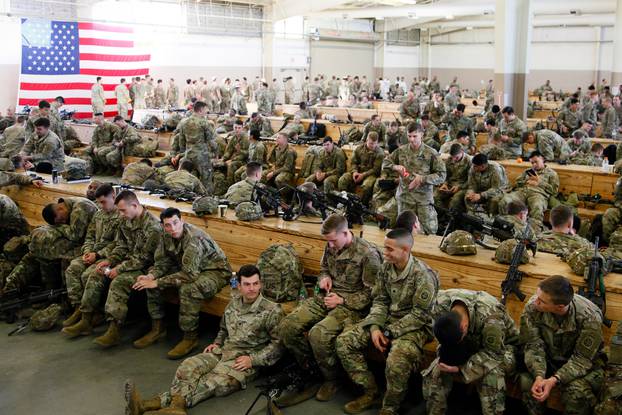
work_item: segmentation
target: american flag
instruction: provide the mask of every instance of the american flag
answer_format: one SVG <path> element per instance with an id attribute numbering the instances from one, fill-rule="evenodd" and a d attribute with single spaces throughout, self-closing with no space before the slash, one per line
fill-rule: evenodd
<path id="1" fill-rule="evenodd" d="M 134 42 L 134 32 L 131 27 L 83 22 L 54 21 L 28 18 L 22 20 L 21 26 L 22 42 L 22 53 L 18 101 L 18 110 L 27 105 L 34 107 L 43 99 L 50 101 L 57 96 L 63 96 L 65 100 L 65 110 L 74 111 L 77 118 L 87 118 L 92 116 L 91 97 L 91 88 L 96 81 L 96 76 L 101 76 L 106 98 L 105 117 L 116 116 L 116 99 L 113 91 L 123 77 L 129 85 L 132 77 L 148 75 L 149 71 L 150 54 L 139 54 Z"/>

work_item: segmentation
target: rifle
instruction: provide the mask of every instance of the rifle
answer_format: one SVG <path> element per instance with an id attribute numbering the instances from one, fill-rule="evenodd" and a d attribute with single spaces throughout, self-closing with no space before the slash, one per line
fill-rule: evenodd
<path id="1" fill-rule="evenodd" d="M 251 200 L 259 203 L 266 216 L 270 214 L 270 211 L 274 211 L 274 216 L 279 216 L 279 208 L 282 212 L 282 216 L 283 220 L 288 221 L 294 220 L 295 215 L 292 206 L 282 202 L 280 190 L 260 183 L 256 181 L 251 194 Z"/>
<path id="2" fill-rule="evenodd" d="M 454 209 L 445 209 L 439 206 L 434 206 L 438 211 L 445 212 L 450 218 L 444 230 L 443 236 L 439 247 L 443 245 L 444 240 L 450 231 L 450 230 L 459 229 L 475 234 L 479 234 L 491 236 L 499 241 L 503 241 L 514 238 L 514 225 L 497 217 L 491 223 L 477 216 L 461 212 Z M 479 241 L 480 237 L 475 239 L 482 245 Z"/>
<path id="3" fill-rule="evenodd" d="M 352 117 L 348 109 L 345 109 L 347 115 L 347 119 L 350 124 L 354 124 L 353 118 Z"/>
<path id="4" fill-rule="evenodd" d="M 401 128 L 402 124 L 401 122 L 395 113 L 392 113 L 393 116 L 399 128 L 400 126 Z"/>
<path id="5" fill-rule="evenodd" d="M 377 222 L 380 229 L 386 229 L 389 224 L 389 218 L 371 210 L 365 206 L 357 195 L 350 193 L 341 193 L 334 191 L 326 194 L 326 202 L 335 209 L 338 209 L 340 205 L 346 210 L 345 215 L 348 221 L 349 229 L 355 224 L 364 225 L 363 217 L 365 216 L 370 217 L 373 221 Z"/>
<path id="6" fill-rule="evenodd" d="M 505 278 L 501 285 L 502 290 L 501 303 L 505 305 L 507 298 L 510 294 L 514 293 L 518 299 L 522 302 L 524 301 L 526 296 L 520 289 L 519 285 L 524 275 L 524 273 L 518 269 L 519 266 L 524 253 L 527 248 L 531 249 L 534 256 L 536 252 L 536 243 L 531 240 L 531 226 L 526 226 L 520 238 L 517 238 L 517 244 L 512 256 L 510 265 Z"/>
<path id="7" fill-rule="evenodd" d="M 202 196 L 198 194 L 184 189 L 179 189 L 171 188 L 164 186 L 155 186 L 151 188 L 145 190 L 149 190 L 149 195 L 159 195 L 161 199 L 166 199 L 173 200 L 177 202 L 182 202 L 191 203 L 198 198 Z"/>
<path id="8" fill-rule="evenodd" d="M 599 237 L 596 235 L 594 244 L 595 246 L 594 255 L 590 261 L 587 274 L 585 277 L 587 287 L 581 286 L 578 294 L 588 299 L 600 308 L 603 314 L 603 324 L 610 328 L 612 324 L 612 321 L 606 318 L 606 288 L 604 282 L 604 276 L 607 272 L 606 266 L 604 258 L 600 255 L 598 250 L 599 244 Z"/>
<path id="9" fill-rule="evenodd" d="M 589 203 L 598 204 L 609 204 L 613 205 L 616 201 L 609 199 L 605 199 L 598 193 L 597 193 L 593 195 L 586 194 L 582 194 L 578 195 L 578 200 L 581 201 Z"/>
<path id="10" fill-rule="evenodd" d="M 23 296 L 19 292 L 15 290 L 8 291 L 4 293 L 0 302 L 0 315 L 4 315 L 4 318 L 7 323 L 12 323 L 16 321 L 17 317 L 17 311 L 27 306 L 28 306 L 46 301 L 53 301 L 67 294 L 66 288 L 62 288 L 58 289 L 40 289 Z"/>
<path id="11" fill-rule="evenodd" d="M 325 193 L 316 189 L 311 193 L 307 191 L 303 190 L 298 187 L 294 187 L 286 184 L 285 187 L 293 192 L 292 203 L 293 206 L 298 201 L 299 208 L 296 212 L 295 217 L 291 220 L 297 219 L 303 211 L 306 203 L 310 202 L 314 208 L 320 211 L 322 220 L 326 219 L 328 215 L 328 211 L 334 212 L 337 210 L 327 202 Z"/>

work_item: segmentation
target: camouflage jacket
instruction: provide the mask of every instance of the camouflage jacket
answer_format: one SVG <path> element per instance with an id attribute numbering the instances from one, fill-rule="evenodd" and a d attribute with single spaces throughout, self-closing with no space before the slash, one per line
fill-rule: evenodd
<path id="1" fill-rule="evenodd" d="M 449 187 L 458 186 L 459 190 L 467 189 L 466 188 L 468 181 L 469 172 L 471 168 L 471 157 L 465 153 L 459 162 L 454 162 L 451 157 L 444 160 L 446 172 L 446 182 Z"/>
<path id="2" fill-rule="evenodd" d="M 25 133 L 27 138 L 34 133 L 35 129 L 34 122 L 41 118 L 46 118 L 50 121 L 50 125 L 49 129 L 55 133 L 60 136 L 60 128 L 57 121 L 57 117 L 53 117 L 50 110 L 50 115 L 46 116 L 41 115 L 38 111 L 38 107 L 32 111 L 26 123 L 25 128 Z"/>
<path id="3" fill-rule="evenodd" d="M 74 243 L 79 244 L 83 244 L 90 223 L 97 210 L 97 206 L 91 201 L 85 198 L 79 197 L 67 197 L 67 198 L 58 199 L 59 203 L 64 202 L 68 209 L 69 215 L 69 224 L 56 225 L 55 227 L 65 238 Z"/>
<path id="4" fill-rule="evenodd" d="M 408 197 L 417 200 L 418 202 L 433 203 L 433 187 L 442 184 L 446 178 L 446 174 L 445 165 L 436 151 L 423 143 L 415 151 L 409 143 L 400 147 L 388 156 L 383 162 L 382 167 L 389 172 L 393 172 L 393 165 L 403 165 L 410 174 L 407 178 L 401 177 L 400 179 L 396 197 Z M 423 175 L 423 182 L 419 187 L 412 190 L 407 189 L 415 174 Z"/>
<path id="5" fill-rule="evenodd" d="M 209 149 L 209 151 L 214 152 L 215 151 L 214 146 L 215 132 L 211 122 L 210 122 L 205 118 L 194 113 L 189 117 L 184 119 L 178 124 L 180 153 L 186 152 L 188 150 L 195 149 L 198 151 L 205 151 Z"/>
<path id="6" fill-rule="evenodd" d="M 431 336 L 432 330 L 432 322 L 431 313 L 439 288 L 438 274 L 426 264 L 411 255 L 405 269 L 400 272 L 395 269 L 394 265 L 384 262 L 380 271 L 377 276 L 372 293 L 373 300 L 371 310 L 362 323 L 363 327 L 372 326 L 387 330 L 396 338 L 410 332 L 422 330 Z"/>
<path id="7" fill-rule="evenodd" d="M 159 243 L 162 233 L 159 221 L 143 206 L 143 213 L 138 217 L 132 220 L 125 219 L 121 219 L 114 249 L 108 258 L 112 266 L 116 266 L 119 272 L 136 271 L 142 271 L 147 269 L 153 264 L 155 251 Z"/>
<path id="8" fill-rule="evenodd" d="M 0 193 L 0 231 L 2 234 L 0 237 L 0 249 L 9 238 L 14 236 L 25 235 L 29 233 L 29 226 L 20 209 L 10 197 Z"/>
<path id="9" fill-rule="evenodd" d="M 112 145 L 113 142 L 120 129 L 114 124 L 107 121 L 104 121 L 102 125 L 95 128 L 92 135 L 91 142 L 91 146 L 94 148 L 98 148 Z"/>
<path id="10" fill-rule="evenodd" d="M 458 117 L 452 112 L 448 112 L 441 121 L 448 124 L 448 133 L 451 140 L 456 140 L 458 132 L 462 131 L 466 131 L 470 138 L 470 142 L 471 146 L 475 146 L 475 137 L 473 131 L 473 124 L 471 118 L 464 116 Z"/>
<path id="11" fill-rule="evenodd" d="M 31 184 L 33 180 L 30 176 L 23 174 L 12 172 L 0 171 L 0 188 L 7 186 L 14 185 L 27 185 Z"/>
<path id="12" fill-rule="evenodd" d="M 447 112 L 450 112 L 454 110 L 460 102 L 460 98 L 458 95 L 454 95 L 450 93 L 447 93 L 444 98 L 444 101 Z"/>
<path id="13" fill-rule="evenodd" d="M 251 200 L 252 195 L 255 184 L 255 182 L 247 178 L 231 185 L 227 191 L 224 197 L 233 207 L 242 202 Z"/>
<path id="14" fill-rule="evenodd" d="M 439 142 L 439 130 L 437 126 L 433 123 L 430 121 L 424 131 L 423 141 L 427 144 L 432 141 Z"/>
<path id="15" fill-rule="evenodd" d="M 546 160 L 553 160 L 566 159 L 569 155 L 571 151 L 565 140 L 559 135 L 553 131 L 545 129 L 546 130 L 540 130 L 535 132 L 536 142 L 536 146 L 545 159 Z"/>
<path id="16" fill-rule="evenodd" d="M 471 350 L 477 350 L 459 370 L 468 384 L 479 379 L 493 369 L 504 362 L 504 354 L 508 345 L 518 346 L 519 340 L 519 331 L 505 307 L 493 296 L 483 291 L 475 291 L 464 289 L 439 290 L 433 310 L 434 318 L 445 312 L 451 311 L 452 306 L 457 302 L 464 304 L 468 310 L 469 318 L 469 325 L 467 333 L 461 344 L 468 345 Z"/>
<path id="17" fill-rule="evenodd" d="M 163 183 L 171 189 L 189 191 L 201 195 L 203 195 L 207 193 L 205 188 L 199 179 L 188 171 L 182 170 L 177 170 L 169 173 L 164 176 Z"/>
<path id="18" fill-rule="evenodd" d="M 279 146 L 275 146 L 270 153 L 267 161 L 268 161 L 274 170 L 274 173 L 277 174 L 284 172 L 288 172 L 293 173 L 295 170 L 295 163 L 297 155 L 296 151 L 291 148 L 288 144 L 284 149 L 280 149 Z"/>
<path id="19" fill-rule="evenodd" d="M 381 122 L 377 127 L 373 125 L 371 121 L 364 125 L 363 132 L 363 134 L 361 140 L 364 141 L 366 140 L 368 134 L 373 131 L 377 133 L 378 135 L 378 140 L 380 143 L 385 136 L 386 134 L 386 126 Z"/>
<path id="20" fill-rule="evenodd" d="M 593 244 L 586 239 L 578 235 L 565 234 L 553 231 L 554 230 L 548 230 L 539 235 L 537 243 L 538 251 L 556 254 L 560 254 L 564 256 L 581 248 L 588 248 L 593 249 Z"/>
<path id="21" fill-rule="evenodd" d="M 93 216 L 88 226 L 84 243 L 82 247 L 82 254 L 92 253 L 96 253 L 98 258 L 106 258 L 111 254 L 114 247 L 117 232 L 121 218 L 116 209 L 111 212 L 106 212 L 100 208 Z"/>
<path id="22" fill-rule="evenodd" d="M 188 223 L 184 223 L 181 239 L 176 239 L 167 233 L 163 233 L 155 253 L 155 261 L 149 272 L 156 277 L 160 288 L 171 287 L 178 287 L 185 283 L 194 282 L 205 271 L 223 271 L 231 273 L 231 268 L 225 254 L 211 237 L 201 229 Z"/>
<path id="23" fill-rule="evenodd" d="M 228 140 L 227 145 L 224 152 L 223 159 L 228 160 L 243 162 L 247 161 L 249 157 L 249 141 L 246 133 L 242 133 L 239 137 L 233 133 L 231 133 Z M 239 150 L 235 147 L 239 145 Z"/>
<path id="24" fill-rule="evenodd" d="M 434 102 L 430 100 L 426 105 L 424 109 L 424 114 L 428 115 L 430 120 L 436 125 L 438 125 L 443 122 L 442 120 L 445 113 L 445 108 L 443 104 L 439 103 L 437 107 L 434 106 Z"/>
<path id="25" fill-rule="evenodd" d="M 587 133 L 584 132 L 583 139 L 578 143 L 572 138 L 568 139 L 567 144 L 571 152 L 577 151 L 579 153 L 588 154 L 591 152 L 592 142 Z M 582 130 L 575 130 L 578 131 L 584 131 Z"/>
<path id="26" fill-rule="evenodd" d="M 537 186 L 533 186 L 526 184 L 529 177 L 528 171 L 533 171 L 533 169 L 529 169 L 521 174 L 516 180 L 516 188 L 524 188 L 548 198 L 557 195 L 559 188 L 559 178 L 556 172 L 546 165 L 543 169 L 537 172 L 540 179 Z"/>
<path id="27" fill-rule="evenodd" d="M 570 132 L 580 127 L 582 119 L 582 114 L 578 109 L 575 113 L 568 108 L 564 108 L 558 115 L 557 118 L 557 123 L 566 127 Z"/>
<path id="28" fill-rule="evenodd" d="M 213 343 L 222 345 L 223 360 L 232 360 L 240 356 L 247 355 L 251 357 L 253 367 L 270 366 L 276 363 L 283 353 L 283 348 L 277 333 L 277 327 L 284 314 L 279 304 L 267 300 L 260 294 L 252 305 L 244 304 L 241 296 L 233 297 L 226 308 L 220 323 L 220 329 Z"/>
<path id="29" fill-rule="evenodd" d="M 260 163 L 264 168 L 267 164 L 267 153 L 266 148 L 264 143 L 260 141 L 250 141 L 248 151 L 248 161 L 250 162 L 254 161 Z"/>
<path id="30" fill-rule="evenodd" d="M 609 108 L 605 110 L 602 116 L 602 132 L 603 136 L 607 137 L 611 137 L 616 129 L 617 123 L 617 115 L 615 110 L 613 107 L 609 107 Z"/>
<path id="31" fill-rule="evenodd" d="M 330 277 L 332 281 L 332 290 L 344 299 L 344 306 L 349 309 L 357 311 L 363 311 L 369 306 L 371 299 L 371 291 L 376 277 L 381 267 L 382 259 L 376 247 L 371 243 L 361 238 L 353 236 L 352 244 L 337 253 L 326 246 L 321 260 L 320 280 L 325 277 Z"/>
<path id="32" fill-rule="evenodd" d="M 26 139 L 26 135 L 24 126 L 18 125 L 14 125 L 5 129 L 2 134 L 3 138 L 0 142 L 0 157 L 4 157 L 9 158 L 18 154 L 21 150 L 24 144 Z"/>
<path id="33" fill-rule="evenodd" d="M 384 151 L 379 147 L 373 150 L 369 150 L 365 143 L 362 143 L 357 146 L 354 151 L 352 156 L 351 165 L 349 171 L 361 173 L 365 177 L 372 175 L 378 177 L 380 174 L 384 157 Z"/>
<path id="34" fill-rule="evenodd" d="M 414 119 L 418 118 L 420 110 L 420 104 L 418 99 L 414 98 L 411 100 L 406 100 L 401 103 L 399 107 L 400 116 L 403 118 L 410 118 Z"/>
<path id="35" fill-rule="evenodd" d="M 122 104 L 126 105 L 128 104 L 130 100 L 130 96 L 129 91 L 125 84 L 120 84 L 115 87 L 114 93 L 117 100 L 117 104 Z"/>
<path id="36" fill-rule="evenodd" d="M 546 378 L 548 373 L 557 374 L 563 386 L 586 375 L 591 371 L 603 365 L 604 345 L 602 326 L 602 313 L 591 301 L 579 295 L 575 295 L 569 306 L 568 313 L 560 320 L 555 315 L 538 311 L 535 306 L 536 295 L 530 299 L 521 316 L 520 331 L 521 342 L 524 346 L 524 360 L 529 372 L 535 377 L 539 376 Z"/>
<path id="37" fill-rule="evenodd" d="M 508 185 L 507 177 L 504 170 L 503 166 L 489 161 L 486 169 L 482 172 L 476 172 L 471 166 L 467 182 L 467 190 L 474 193 L 479 193 L 484 200 L 490 200 L 490 199 L 500 195 L 507 189 Z"/>
<path id="38" fill-rule="evenodd" d="M 319 170 L 323 172 L 328 176 L 337 175 L 341 175 L 345 172 L 346 168 L 346 158 L 345 154 L 341 148 L 334 146 L 331 153 L 327 153 L 325 149 L 320 150 L 319 159 L 320 163 L 319 166 Z"/>
<path id="39" fill-rule="evenodd" d="M 138 162 L 134 162 L 129 164 L 124 168 L 123 173 L 121 179 L 121 183 L 136 186 L 142 186 L 146 180 L 151 179 L 155 179 L 157 173 L 155 168 L 144 163 Z"/>
<path id="40" fill-rule="evenodd" d="M 141 142 L 141 138 L 138 133 L 134 127 L 128 125 L 127 127 L 123 129 L 119 128 L 115 131 L 113 141 L 117 143 L 122 141 L 124 144 L 124 148 L 129 152 L 131 152 L 131 148 L 137 144 Z"/>
<path id="41" fill-rule="evenodd" d="M 408 143 L 408 137 L 405 131 L 401 129 L 399 129 L 394 133 L 389 132 L 391 131 L 387 131 L 383 141 L 380 143 L 382 147 L 390 152 L 392 152 L 400 146 Z"/>
<path id="42" fill-rule="evenodd" d="M 22 148 L 21 153 L 31 156 L 34 164 L 41 162 L 50 162 L 53 166 L 53 168 L 60 172 L 64 170 L 64 146 L 60 138 L 53 131 L 49 131 L 44 137 L 39 137 L 35 132 L 30 136 Z"/>
<path id="43" fill-rule="evenodd" d="M 509 137 L 509 141 L 500 144 L 503 149 L 514 156 L 520 156 L 522 153 L 522 134 L 527 131 L 527 126 L 520 118 L 516 117 L 514 119 L 508 122 L 502 120 L 499 126 L 499 130 L 501 134 Z"/>

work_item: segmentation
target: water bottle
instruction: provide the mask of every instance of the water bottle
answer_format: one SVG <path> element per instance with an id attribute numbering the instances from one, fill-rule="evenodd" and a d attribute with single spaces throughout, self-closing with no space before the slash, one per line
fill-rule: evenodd
<path id="1" fill-rule="evenodd" d="M 607 157 L 604 157 L 602 164 L 602 171 L 606 173 L 610 172 L 609 171 L 609 162 Z"/>
<path id="2" fill-rule="evenodd" d="M 232 290 L 234 290 L 238 288 L 238 282 L 237 277 L 234 272 L 230 280 L 230 285 Z"/>

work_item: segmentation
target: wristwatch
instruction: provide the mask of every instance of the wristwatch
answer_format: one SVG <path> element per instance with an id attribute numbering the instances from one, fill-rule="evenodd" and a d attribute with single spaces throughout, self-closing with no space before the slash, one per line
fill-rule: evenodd
<path id="1" fill-rule="evenodd" d="M 392 339 L 392 334 L 390 330 L 389 329 L 385 329 L 385 331 L 383 333 L 384 336 L 389 339 Z"/>
<path id="2" fill-rule="evenodd" d="M 556 386 L 559 385 L 560 385 L 561 381 L 559 376 L 556 374 L 552 376 L 556 379 Z"/>

